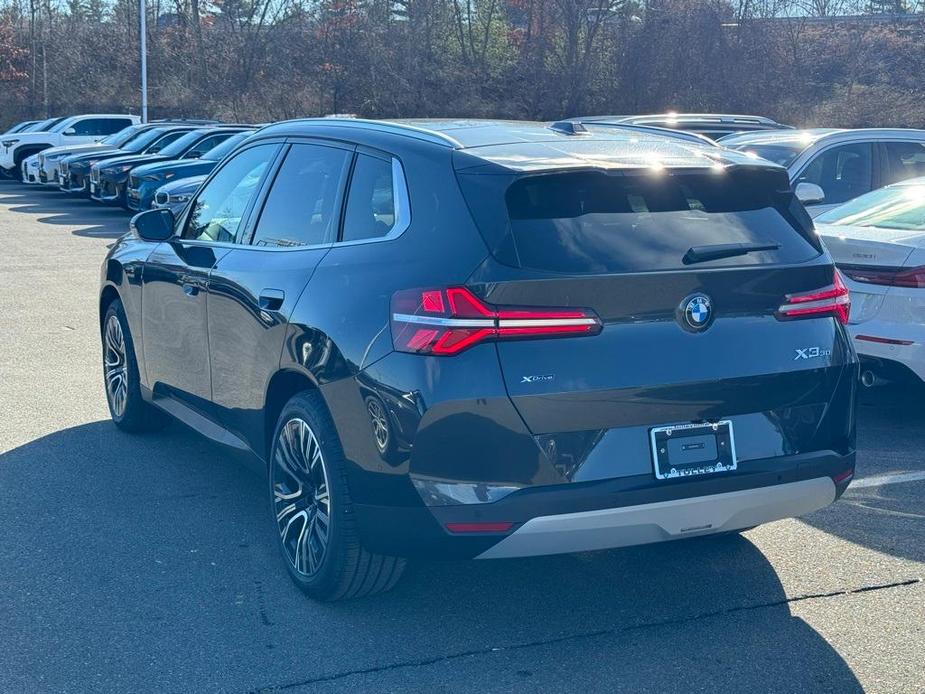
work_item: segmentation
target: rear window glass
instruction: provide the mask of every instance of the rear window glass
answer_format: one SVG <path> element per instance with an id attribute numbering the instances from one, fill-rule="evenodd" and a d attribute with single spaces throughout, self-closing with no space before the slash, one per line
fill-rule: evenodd
<path id="1" fill-rule="evenodd" d="M 820 251 L 812 240 L 811 223 L 787 185 L 772 175 L 749 171 L 727 173 L 652 173 L 624 175 L 595 172 L 575 172 L 528 176 L 510 180 L 503 193 L 503 203 L 493 205 L 484 179 L 502 179 L 498 176 L 462 175 L 463 187 L 475 216 L 499 260 L 519 267 L 569 274 L 594 274 L 669 270 L 684 267 L 682 259 L 690 248 L 735 243 L 776 245 L 780 248 L 698 263 L 697 267 L 732 266 L 802 262 L 817 256 Z"/>

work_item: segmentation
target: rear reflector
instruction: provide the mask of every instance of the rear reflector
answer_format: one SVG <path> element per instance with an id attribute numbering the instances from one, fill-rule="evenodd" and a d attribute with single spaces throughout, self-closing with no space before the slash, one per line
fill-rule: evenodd
<path id="1" fill-rule="evenodd" d="M 914 344 L 914 342 L 909 340 L 903 340 L 865 335 L 856 335 L 855 340 L 877 343 L 904 346 L 908 346 Z"/>
<path id="2" fill-rule="evenodd" d="M 925 266 L 910 268 L 882 267 L 851 265 L 839 265 L 839 269 L 849 278 L 860 283 L 909 288 L 925 288 Z"/>
<path id="3" fill-rule="evenodd" d="M 447 530 L 453 533 L 497 533 L 509 531 L 513 525 L 513 522 L 487 522 L 483 523 L 446 523 Z"/>
<path id="4" fill-rule="evenodd" d="M 505 307 L 486 304 L 464 287 L 452 287 L 444 289 L 408 290 L 393 294 L 391 306 L 391 327 L 394 347 L 398 351 L 446 356 L 456 354 L 476 344 L 489 340 L 520 339 L 591 335 L 599 333 L 602 327 L 601 321 L 592 310 L 565 308 Z"/>
<path id="5" fill-rule="evenodd" d="M 833 480 L 836 484 L 842 482 L 851 478 L 854 474 L 854 470 L 849 469 L 832 477 Z"/>
<path id="6" fill-rule="evenodd" d="M 785 303 L 779 308 L 777 315 L 781 319 L 813 318 L 827 316 L 835 316 L 842 324 L 847 324 L 850 311 L 850 299 L 848 290 L 841 277 L 840 273 L 836 270 L 833 277 L 833 284 L 818 290 L 810 292 L 787 295 Z"/>

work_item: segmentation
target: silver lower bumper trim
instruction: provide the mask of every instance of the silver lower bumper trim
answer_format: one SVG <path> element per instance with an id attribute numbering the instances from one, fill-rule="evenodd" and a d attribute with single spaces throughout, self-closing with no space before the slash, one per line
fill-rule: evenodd
<path id="1" fill-rule="evenodd" d="M 481 554 L 477 558 L 508 558 L 588 551 L 659 542 L 674 539 L 742 529 L 777 520 L 803 515 L 827 506 L 834 501 L 836 492 L 834 482 L 828 476 L 803 481 L 726 493 L 626 507 L 533 518 L 500 542 Z"/>

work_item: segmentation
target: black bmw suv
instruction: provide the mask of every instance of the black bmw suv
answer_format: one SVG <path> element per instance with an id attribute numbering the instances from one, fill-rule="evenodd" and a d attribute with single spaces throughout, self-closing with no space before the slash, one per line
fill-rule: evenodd
<path id="1" fill-rule="evenodd" d="M 849 295 L 781 168 L 737 153 L 613 127 L 478 121 L 397 122 L 315 119 L 274 124 L 257 132 L 217 166 L 178 219 L 164 209 L 142 212 L 103 262 L 100 313 L 105 381 L 111 415 L 118 427 L 133 432 L 160 426 L 168 414 L 220 443 L 252 452 L 266 462 L 272 519 L 286 568 L 300 587 L 319 600 L 356 596 L 391 588 L 410 555 L 489 558 L 585 551 L 733 531 L 823 508 L 842 495 L 854 473 L 857 360 L 845 330 Z"/>

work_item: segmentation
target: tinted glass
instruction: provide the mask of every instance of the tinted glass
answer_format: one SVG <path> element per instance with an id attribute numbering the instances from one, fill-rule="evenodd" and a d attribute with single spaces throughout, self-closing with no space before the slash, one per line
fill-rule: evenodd
<path id="1" fill-rule="evenodd" d="M 383 237 L 389 233 L 395 223 L 395 202 L 393 186 L 391 161 L 361 154 L 357 156 L 351 180 L 347 200 L 342 240 L 349 241 Z"/>
<path id="2" fill-rule="evenodd" d="M 718 173 L 617 175 L 589 172 L 529 176 L 512 180 L 497 205 L 492 190 L 504 176 L 460 175 L 467 201 L 492 251 L 500 261 L 516 266 L 568 274 L 594 274 L 670 270 L 684 268 L 682 259 L 691 247 L 733 243 L 779 245 L 779 249 L 701 263 L 701 267 L 803 262 L 820 253 L 810 240 L 810 223 L 804 209 L 795 202 L 784 173 L 742 171 Z"/>
<path id="3" fill-rule="evenodd" d="M 279 147 L 275 143 L 247 149 L 236 155 L 214 176 L 196 197 L 183 234 L 183 238 L 209 241 L 234 242 L 244 215 L 256 191 L 263 174 Z"/>
<path id="4" fill-rule="evenodd" d="M 925 175 L 925 142 L 885 142 L 881 144 L 885 155 L 884 170 L 884 186 L 911 178 Z"/>
<path id="5" fill-rule="evenodd" d="M 925 184 L 921 185 L 906 185 L 876 190 L 857 198 L 821 215 L 816 219 L 820 223 L 848 225 L 889 229 L 912 230 L 925 230 Z"/>
<path id="6" fill-rule="evenodd" d="M 178 158 L 182 156 L 203 137 L 203 131 L 187 131 L 167 146 L 163 146 L 159 151 L 160 154 L 172 158 Z"/>
<path id="7" fill-rule="evenodd" d="M 798 182 L 809 182 L 820 186 L 825 194 L 824 204 L 839 203 L 850 200 L 871 190 L 872 167 L 871 156 L 871 147 L 869 143 L 856 143 L 831 148 L 817 155 L 799 177 Z"/>
<path id="8" fill-rule="evenodd" d="M 131 125 L 120 130 L 104 138 L 100 143 L 116 147 L 120 147 L 139 135 L 143 126 L 139 125 Z"/>
<path id="9" fill-rule="evenodd" d="M 139 133 L 124 144 L 121 148 L 129 152 L 142 152 L 152 143 L 156 141 L 164 135 L 166 131 L 164 128 L 152 128 Z"/>
<path id="10" fill-rule="evenodd" d="M 777 145 L 748 145 L 732 146 L 731 148 L 741 151 L 752 153 L 759 157 L 785 167 L 789 166 L 806 147 L 801 144 L 795 144 L 789 145 L 779 144 Z"/>
<path id="11" fill-rule="evenodd" d="M 298 144 L 292 146 L 274 180 L 255 231 L 253 244 L 260 246 L 290 247 L 319 244 L 333 239 L 337 218 L 342 185 L 350 155 L 347 151 L 331 147 Z"/>
<path id="12" fill-rule="evenodd" d="M 131 124 L 130 120 L 126 118 L 87 118 L 79 121 L 72 126 L 74 130 L 74 136 L 94 136 L 109 135 L 122 129 Z"/>
<path id="13" fill-rule="evenodd" d="M 237 133 L 222 142 L 203 154 L 201 158 L 210 161 L 220 161 L 242 142 L 254 133 L 252 131 Z"/>
<path id="14" fill-rule="evenodd" d="M 143 150 L 146 153 L 154 154 L 155 153 L 164 153 L 164 151 L 167 147 L 187 134 L 189 131 L 175 131 L 164 134 L 155 140 L 154 143 Z"/>
<path id="15" fill-rule="evenodd" d="M 233 135 L 235 133 L 225 131 L 206 137 L 201 140 L 191 149 L 185 153 L 184 158 L 189 159 L 198 158 Z"/>

